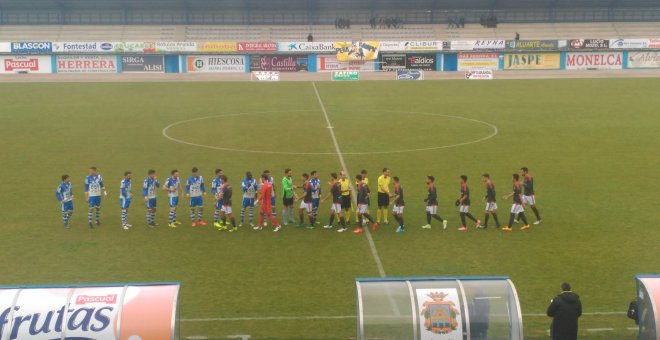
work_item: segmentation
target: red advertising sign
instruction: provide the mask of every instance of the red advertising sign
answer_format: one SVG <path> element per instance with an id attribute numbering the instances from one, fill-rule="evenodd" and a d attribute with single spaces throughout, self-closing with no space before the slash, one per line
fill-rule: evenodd
<path id="1" fill-rule="evenodd" d="M 0 56 L 0 62 L 3 66 L 0 66 L 0 74 L 5 73 L 51 73 L 51 56 L 43 55 L 7 55 L 3 56 Z"/>
<path id="2" fill-rule="evenodd" d="M 4 64 L 4 69 L 8 72 L 12 72 L 21 70 L 38 71 L 39 69 L 39 60 L 35 58 L 33 59 L 23 59 L 19 60 L 13 59 L 5 59 Z"/>
<path id="3" fill-rule="evenodd" d="M 566 53 L 566 69 L 572 70 L 597 69 L 622 69 L 623 62 L 622 61 L 623 57 L 621 52 L 595 52 L 591 53 Z"/>
<path id="4" fill-rule="evenodd" d="M 238 42 L 238 52 L 277 52 L 277 43 L 273 42 Z"/>

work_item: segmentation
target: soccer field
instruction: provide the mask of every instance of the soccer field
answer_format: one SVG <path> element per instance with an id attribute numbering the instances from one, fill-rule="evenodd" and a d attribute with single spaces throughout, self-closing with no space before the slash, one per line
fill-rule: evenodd
<path id="1" fill-rule="evenodd" d="M 585 314 L 581 319 L 580 338 L 633 339 L 635 324 L 624 315 L 635 294 L 634 274 L 660 272 L 659 231 L 655 224 L 660 182 L 654 177 L 660 165 L 657 148 L 660 144 L 660 79 L 569 79 L 563 80 L 528 80 L 391 82 L 173 83 L 114 83 L 0 84 L 0 133 L 2 144 L 0 176 L 3 180 L 0 246 L 5 254 L 2 285 L 171 281 L 181 281 L 180 336 L 216 339 L 242 334 L 258 338 L 299 339 L 343 339 L 355 337 L 355 277 L 510 275 L 520 296 L 526 339 L 544 338 L 550 319 L 544 316 L 548 301 L 558 293 L 560 283 L 567 280 L 581 297 Z M 190 228 L 186 203 L 179 206 L 179 219 L 187 222 L 175 229 L 167 228 L 167 194 L 159 190 L 158 228 L 146 227 L 144 202 L 138 198 L 148 169 L 155 169 L 162 184 L 172 169 L 179 169 L 184 180 L 196 165 L 209 187 L 215 168 L 222 168 L 237 190 L 246 170 L 259 174 L 265 169 L 273 171 L 278 191 L 284 168 L 292 168 L 295 184 L 303 172 L 320 171 L 325 195 L 330 172 L 340 171 L 342 158 L 351 176 L 367 168 L 375 203 L 376 180 L 383 166 L 400 178 L 406 194 L 406 233 L 396 234 L 394 220 L 368 235 L 288 227 L 277 233 L 243 228 L 231 234 L 210 227 Z M 481 173 L 489 172 L 497 190 L 500 222 L 506 223 L 511 202 L 500 198 L 511 190 L 511 174 L 526 165 L 535 179 L 536 199 L 544 222 L 525 231 L 502 232 L 494 228 L 459 232 L 459 215 L 453 201 L 459 196 L 459 175 L 467 175 L 472 194 L 472 213 L 483 220 Z M 92 164 L 103 175 L 109 195 L 104 199 L 101 227 L 88 230 L 82 182 Z M 446 231 L 436 222 L 432 230 L 421 230 L 424 220 L 425 175 L 435 175 L 439 198 L 438 213 L 450 221 Z M 76 198 L 71 230 L 63 230 L 54 191 L 64 173 L 71 175 Z M 129 211 L 130 231 L 120 229 L 119 183 L 125 170 L 133 170 L 133 205 Z M 328 201 L 320 207 L 320 221 L 327 222 L 330 206 Z M 205 221 L 212 221 L 212 199 L 207 195 Z M 238 213 L 240 200 L 234 199 L 234 211 Z M 336 135 L 337 149 L 330 130 Z"/>

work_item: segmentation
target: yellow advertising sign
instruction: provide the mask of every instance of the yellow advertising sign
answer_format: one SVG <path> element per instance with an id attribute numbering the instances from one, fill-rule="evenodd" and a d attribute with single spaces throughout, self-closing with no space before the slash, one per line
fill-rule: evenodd
<path id="1" fill-rule="evenodd" d="M 375 60 L 378 58 L 379 42 L 375 41 L 361 41 L 359 42 L 335 42 L 334 46 L 337 53 L 337 61 L 354 61 Z"/>
<path id="2" fill-rule="evenodd" d="M 237 52 L 237 42 L 197 42 L 197 51 L 200 52 Z"/>
<path id="3" fill-rule="evenodd" d="M 504 69 L 508 70 L 553 69 L 559 69 L 560 67 L 561 58 L 559 53 L 517 53 L 513 54 L 504 54 Z"/>

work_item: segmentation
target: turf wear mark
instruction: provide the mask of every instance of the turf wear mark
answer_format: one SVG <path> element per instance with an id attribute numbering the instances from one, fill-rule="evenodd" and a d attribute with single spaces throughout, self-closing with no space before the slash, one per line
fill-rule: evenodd
<path id="1" fill-rule="evenodd" d="M 335 134 L 334 129 L 330 128 L 329 131 L 335 147 L 336 153 L 340 161 L 342 168 L 345 172 L 349 182 L 352 192 L 356 192 L 355 188 L 341 151 Z M 379 272 L 380 277 L 387 277 L 383 267 L 382 262 L 379 256 L 372 237 L 369 228 L 365 228 L 371 252 Z M 328 127 L 333 127 L 329 119 L 327 112 L 314 81 L 312 85 L 317 99 L 326 121 Z M 355 195 L 352 195 L 352 199 L 354 204 L 356 203 L 356 199 Z"/>
<path id="2" fill-rule="evenodd" d="M 179 139 L 168 134 L 169 129 L 178 125 L 209 119 L 240 116 L 246 115 L 267 114 L 287 113 L 296 112 L 316 112 L 316 110 L 289 110 L 285 111 L 266 111 L 235 113 L 201 117 L 185 120 L 175 122 L 163 128 L 161 132 L 164 137 L 171 141 L 191 146 L 224 151 L 266 154 L 295 155 L 336 155 L 336 152 L 305 152 L 271 151 L 232 148 L 201 144 Z M 411 115 L 423 115 L 450 118 L 477 123 L 490 127 L 492 131 L 489 135 L 475 140 L 452 144 L 420 148 L 416 148 L 382 151 L 373 151 L 343 152 L 342 155 L 368 155 L 417 152 L 437 150 L 463 146 L 479 143 L 492 138 L 499 133 L 497 126 L 487 122 L 475 119 L 458 116 L 421 112 L 414 112 L 379 110 L 377 112 L 393 113 Z M 327 128 L 334 134 L 333 125 L 328 125 Z M 375 110 L 366 110 L 362 109 L 362 111 L 377 111 Z"/>

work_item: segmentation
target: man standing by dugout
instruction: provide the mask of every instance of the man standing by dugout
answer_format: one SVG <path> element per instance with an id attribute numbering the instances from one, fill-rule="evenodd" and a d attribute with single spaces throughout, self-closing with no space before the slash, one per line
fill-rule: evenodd
<path id="1" fill-rule="evenodd" d="M 551 325 L 551 336 L 553 340 L 576 340 L 578 331 L 578 319 L 582 313 L 582 308 L 579 296 L 571 291 L 571 287 L 569 283 L 562 283 L 561 286 L 562 293 L 553 299 L 552 299 L 547 311 L 547 315 L 553 318 Z"/>

